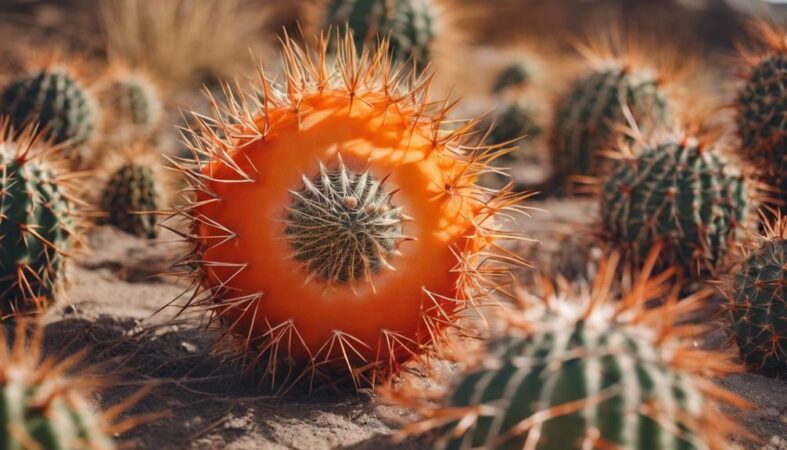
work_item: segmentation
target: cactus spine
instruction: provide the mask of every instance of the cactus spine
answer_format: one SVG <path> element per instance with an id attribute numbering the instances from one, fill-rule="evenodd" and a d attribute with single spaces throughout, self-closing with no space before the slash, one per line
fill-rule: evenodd
<path id="1" fill-rule="evenodd" d="M 740 351 L 743 360 L 750 368 L 767 375 L 782 377 L 787 376 L 787 300 L 785 300 L 785 290 L 787 283 L 787 217 L 783 217 L 771 227 L 761 239 L 759 245 L 748 252 L 739 264 L 731 279 L 730 296 L 730 309 L 731 329 Z"/>
<path id="2" fill-rule="evenodd" d="M 71 246 L 71 241 L 78 233 L 78 225 L 76 205 L 71 199 L 68 186 L 59 176 L 56 164 L 45 156 L 53 151 L 37 143 L 30 126 L 13 141 L 11 128 L 0 122 L 0 149 L 0 317 L 18 313 L 30 312 L 50 303 L 64 275 L 65 253 Z"/>
<path id="3" fill-rule="evenodd" d="M 784 113 L 787 109 L 787 93 L 784 88 L 787 78 L 787 34 L 782 30 L 764 24 L 759 27 L 758 37 L 766 42 L 768 50 L 759 55 L 747 55 L 746 59 L 750 66 L 746 81 L 739 94 L 737 101 L 737 124 L 745 156 L 757 166 L 765 182 L 780 190 L 779 199 L 783 205 L 787 199 L 787 121 L 784 117 Z"/>
<path id="4" fill-rule="evenodd" d="M 0 328 L 0 450 L 20 450 L 37 448 L 50 450 L 112 450 L 115 446 L 108 434 L 105 418 L 92 409 L 85 391 L 86 379 L 70 379 L 63 374 L 77 361 L 78 356 L 58 363 L 52 360 L 40 360 L 40 331 L 29 344 L 25 344 L 25 327 L 20 324 L 17 328 L 16 336 L 12 349 L 7 345 L 5 328 Z"/>
<path id="5" fill-rule="evenodd" d="M 51 66 L 15 80 L 0 94 L 0 115 L 8 115 L 11 119 L 11 123 L 15 128 L 20 129 L 29 123 L 38 123 L 44 133 L 44 137 L 56 144 L 66 143 L 80 151 L 92 136 L 96 125 L 96 107 L 91 95 L 84 85 L 65 68 L 58 66 Z"/>
<path id="6" fill-rule="evenodd" d="M 750 204 L 746 180 L 736 173 L 728 162 L 710 148 L 705 148 L 694 138 L 674 139 L 669 137 L 660 139 L 654 144 L 646 145 L 636 157 L 619 165 L 604 183 L 601 199 L 601 209 L 605 237 L 625 252 L 635 266 L 640 265 L 645 255 L 652 246 L 659 242 L 667 244 L 662 259 L 665 264 L 681 264 L 690 275 L 698 275 L 702 272 L 713 272 L 722 263 L 748 216 Z"/>
<path id="7" fill-rule="evenodd" d="M 430 48 L 436 32 L 436 7 L 433 0 L 329 0 L 324 18 L 324 28 L 331 26 L 348 26 L 352 31 L 359 50 L 363 45 L 375 43 L 377 39 L 389 38 L 391 51 L 396 60 L 405 61 L 412 59 L 422 67 L 431 60 Z"/>
<path id="8" fill-rule="evenodd" d="M 577 82 L 568 94 L 558 103 L 554 118 L 554 128 L 551 140 L 553 151 L 553 168 L 556 177 L 563 183 L 566 176 L 597 174 L 601 159 L 595 154 L 613 146 L 620 135 L 620 129 L 628 124 L 624 111 L 630 110 L 634 119 L 641 127 L 654 129 L 668 122 L 670 113 L 666 95 L 663 91 L 657 78 L 646 71 L 611 67 L 593 72 Z"/>
<path id="9" fill-rule="evenodd" d="M 591 295 L 556 290 L 550 282 L 542 289 L 546 296 L 528 295 L 520 298 L 522 309 L 510 312 L 507 333 L 491 341 L 479 357 L 469 359 L 467 368 L 434 402 L 424 403 L 424 392 L 406 392 L 401 396 L 423 416 L 423 420 L 405 427 L 404 435 L 438 428 L 442 433 L 433 448 L 455 450 L 475 449 L 494 450 L 572 450 L 604 448 L 618 448 L 630 450 L 728 449 L 728 439 L 735 426 L 717 408 L 716 400 L 728 401 L 732 397 L 699 375 L 720 375 L 736 368 L 725 355 L 696 349 L 691 343 L 696 337 L 696 327 L 673 325 L 681 315 L 701 307 L 708 291 L 679 303 L 668 273 L 648 278 L 649 269 L 624 296 L 613 294 L 612 285 L 617 268 L 615 262 L 603 261 Z M 654 299 L 667 300 L 664 306 L 649 311 L 646 303 Z M 652 253 L 647 266 L 652 269 L 656 255 Z"/>
<path id="10" fill-rule="evenodd" d="M 153 167 L 129 161 L 121 166 L 109 179 L 103 193 L 101 202 L 102 208 L 108 215 L 108 223 L 128 233 L 147 238 L 155 238 L 157 234 L 157 228 L 156 211 L 158 210 L 159 196 Z"/>

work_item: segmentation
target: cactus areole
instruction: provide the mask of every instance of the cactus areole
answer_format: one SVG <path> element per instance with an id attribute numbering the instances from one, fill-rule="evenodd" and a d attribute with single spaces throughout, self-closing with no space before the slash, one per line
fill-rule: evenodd
<path id="1" fill-rule="evenodd" d="M 467 127 L 446 131 L 441 127 L 445 109 L 424 99 L 431 78 L 422 78 L 412 87 L 399 80 L 406 75 L 390 65 L 385 47 L 379 53 L 356 56 L 349 36 L 341 45 L 338 58 L 331 66 L 325 63 L 325 49 L 312 53 L 287 42 L 283 49 L 290 81 L 282 90 L 262 81 L 263 103 L 259 112 L 244 110 L 239 101 L 231 101 L 225 110 L 242 126 L 222 125 L 227 138 L 205 139 L 208 122 L 191 137 L 191 149 L 210 158 L 197 174 L 189 172 L 198 193 L 190 215 L 197 248 L 189 263 L 198 260 L 198 275 L 206 305 L 249 351 L 271 356 L 271 372 L 278 361 L 315 369 L 335 366 L 348 368 L 357 383 L 360 374 L 381 369 L 386 372 L 432 345 L 444 327 L 454 325 L 456 315 L 468 302 L 483 298 L 495 282 L 486 275 L 496 272 L 479 255 L 495 247 L 492 218 L 497 211 L 509 208 L 515 198 L 506 193 L 485 191 L 475 185 L 476 177 L 486 169 L 489 150 L 463 150 Z"/>

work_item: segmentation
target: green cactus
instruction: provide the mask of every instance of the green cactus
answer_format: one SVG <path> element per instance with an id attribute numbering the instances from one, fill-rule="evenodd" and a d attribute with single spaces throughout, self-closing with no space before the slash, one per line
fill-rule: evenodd
<path id="1" fill-rule="evenodd" d="M 40 350 L 35 343 L 27 346 L 15 345 L 11 350 L 6 343 L 5 329 L 0 326 L 0 450 L 44 449 L 49 450 L 110 450 L 116 447 L 104 430 L 106 426 L 104 418 L 93 410 L 85 393 L 83 380 L 66 378 L 63 373 L 70 362 L 57 363 L 51 360 L 39 361 Z M 17 339 L 22 339 L 21 333 L 17 333 Z"/>
<path id="2" fill-rule="evenodd" d="M 118 169 L 110 178 L 104 190 L 102 198 L 102 207 L 108 214 L 108 222 L 119 229 L 141 237 L 155 238 L 157 234 L 157 227 L 156 212 L 158 208 L 158 190 L 153 168 L 146 165 L 129 162 Z"/>
<path id="3" fill-rule="evenodd" d="M 156 90 L 150 82 L 143 77 L 133 74 L 115 77 L 102 89 L 100 95 L 102 107 L 106 116 L 114 121 L 116 126 L 130 126 L 139 131 L 149 131 L 156 125 L 161 115 L 162 105 Z"/>
<path id="4" fill-rule="evenodd" d="M 527 102 L 520 101 L 510 104 L 497 118 L 494 127 L 489 136 L 491 144 L 500 144 L 521 139 L 531 140 L 541 134 L 542 129 L 536 121 L 535 114 L 536 116 L 535 108 Z"/>
<path id="5" fill-rule="evenodd" d="M 432 43 L 435 37 L 436 7 L 431 0 L 329 0 L 323 22 L 324 28 L 331 26 L 350 26 L 359 52 L 364 44 L 375 43 L 377 39 L 388 37 L 394 58 L 400 61 L 414 60 L 421 68 L 430 61 Z"/>
<path id="6" fill-rule="evenodd" d="M 463 376 L 451 392 L 446 407 L 457 408 L 479 405 L 491 405 L 499 414 L 482 414 L 472 429 L 461 438 L 450 441 L 445 448 L 455 450 L 470 448 L 509 450 L 526 448 L 525 441 L 536 439 L 531 448 L 541 450 L 563 449 L 568 450 L 584 448 L 581 443 L 597 428 L 599 440 L 627 449 L 703 449 L 707 447 L 684 421 L 683 417 L 702 417 L 705 398 L 689 375 L 674 371 L 663 361 L 651 344 L 636 332 L 612 325 L 607 330 L 581 320 L 563 330 L 523 338 L 510 337 L 492 344 L 491 356 L 482 367 Z M 547 419 L 541 424 L 538 437 L 532 437 L 526 432 L 506 436 L 516 425 L 547 410 L 575 403 L 574 411 Z M 662 402 L 661 424 L 638 409 L 657 401 Z M 673 427 L 683 432 L 675 434 Z"/>
<path id="7" fill-rule="evenodd" d="M 30 156 L 36 144 L 23 135 L 16 142 L 9 140 L 7 135 L 0 137 L 0 318 L 18 312 L 31 312 L 50 303 L 64 275 L 65 256 L 64 251 L 69 249 L 71 239 L 76 233 L 75 205 L 71 202 L 66 186 L 59 181 L 57 174 L 43 159 Z"/>
<path id="8" fill-rule="evenodd" d="M 620 164 L 604 183 L 601 199 L 602 222 L 607 240 L 625 252 L 635 266 L 639 266 L 650 248 L 658 242 L 663 242 L 666 246 L 661 258 L 664 264 L 680 264 L 690 276 L 713 272 L 722 263 L 746 220 L 750 209 L 747 183 L 723 158 L 711 149 L 703 149 L 695 139 L 678 139 L 667 138 L 656 144 L 647 146 L 633 159 Z"/>
<path id="9" fill-rule="evenodd" d="M 785 291 L 787 284 L 787 243 L 784 238 L 787 233 L 787 217 L 785 217 L 765 236 L 760 245 L 753 249 L 741 262 L 732 279 L 730 314 L 732 333 L 738 345 L 742 358 L 749 367 L 764 374 L 779 377 L 787 377 L 787 300 L 785 300 Z"/>
<path id="10" fill-rule="evenodd" d="M 629 290 L 620 291 L 613 287 L 618 269 L 615 256 L 602 260 L 592 290 L 558 289 L 553 282 L 535 283 L 525 295 L 518 297 L 518 308 L 507 313 L 506 333 L 495 337 L 477 354 L 463 345 L 456 346 L 467 367 L 437 396 L 415 386 L 398 397 L 417 409 L 423 420 L 405 427 L 404 434 L 423 433 L 438 427 L 434 448 L 446 450 L 570 450 L 612 448 L 632 450 L 697 450 L 726 449 L 734 424 L 718 408 L 719 401 L 735 403 L 732 395 L 711 384 L 704 376 L 717 376 L 732 370 L 726 353 L 701 350 L 692 343 L 699 337 L 696 326 L 676 324 L 686 312 L 702 309 L 707 290 L 686 299 L 679 299 L 673 278 L 664 273 L 651 277 L 649 271 L 640 275 Z M 656 248 L 648 257 L 652 263 L 658 256 Z M 663 300 L 662 306 L 648 305 L 654 299 Z"/>
<path id="11" fill-rule="evenodd" d="M 628 108 L 639 126 L 645 131 L 658 128 L 669 121 L 671 115 L 666 95 L 663 91 L 657 78 L 645 71 L 616 68 L 609 68 L 596 71 L 578 81 L 557 106 L 554 117 L 554 128 L 551 139 L 554 175 L 563 184 L 567 176 L 597 174 L 604 159 L 597 156 L 597 152 L 610 149 L 619 137 L 621 127 L 628 125 L 624 111 Z"/>
<path id="12" fill-rule="evenodd" d="M 92 137 L 96 123 L 96 114 L 94 101 L 84 86 L 64 69 L 53 68 L 40 71 L 13 81 L 0 95 L 0 115 L 8 115 L 11 119 L 11 124 L 19 130 L 29 123 L 39 123 L 44 133 L 44 137 L 57 144 L 66 143 L 70 144 L 69 148 L 84 151 L 84 145 Z"/>
<path id="13" fill-rule="evenodd" d="M 500 93 L 510 88 L 526 86 L 530 82 L 531 76 L 531 71 L 529 65 L 523 61 L 519 61 L 510 64 L 502 69 L 496 78 L 492 90 L 493 93 Z"/>
<path id="14" fill-rule="evenodd" d="M 747 81 L 740 92 L 737 102 L 737 123 L 745 154 L 750 161 L 754 162 L 765 182 L 780 189 L 780 202 L 787 203 L 787 118 L 784 113 L 787 109 L 787 91 L 784 87 L 787 82 L 787 52 L 782 48 L 773 50 L 762 58 L 752 67 Z"/>

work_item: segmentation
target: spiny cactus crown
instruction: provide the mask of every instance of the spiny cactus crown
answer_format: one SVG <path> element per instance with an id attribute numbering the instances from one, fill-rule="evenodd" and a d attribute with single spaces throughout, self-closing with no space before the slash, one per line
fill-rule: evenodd
<path id="1" fill-rule="evenodd" d="M 753 69 L 738 98 L 738 127 L 745 153 L 750 160 L 754 161 L 765 177 L 765 181 L 780 189 L 782 199 L 787 198 L 787 118 L 784 113 L 787 109 L 787 91 L 783 88 L 787 82 L 787 54 L 782 52 L 773 54 L 764 58 Z"/>
<path id="2" fill-rule="evenodd" d="M 286 234 L 296 260 L 304 264 L 311 275 L 330 283 L 345 283 L 367 278 L 389 265 L 389 259 L 398 253 L 397 246 L 404 237 L 402 233 L 402 223 L 404 216 L 400 208 L 392 205 L 390 195 L 381 183 L 368 171 L 358 174 L 340 164 L 336 170 L 329 170 L 321 165 L 319 174 L 312 179 L 303 176 L 303 186 L 300 190 L 291 192 L 293 200 L 291 205 L 287 207 Z"/>
<path id="3" fill-rule="evenodd" d="M 713 272 L 723 261 L 747 217 L 750 208 L 747 184 L 720 155 L 710 149 L 703 149 L 695 139 L 676 140 L 668 139 L 661 143 L 647 146 L 635 159 L 621 163 L 605 182 L 601 199 L 601 208 L 606 237 L 626 252 L 635 265 L 639 265 L 651 247 L 662 241 L 666 244 L 662 260 L 668 264 L 677 263 L 682 265 L 689 274 L 696 275 L 701 271 Z"/>
<path id="4" fill-rule="evenodd" d="M 767 238 L 742 261 L 733 279 L 730 310 L 733 334 L 737 342 L 742 357 L 748 366 L 765 374 L 780 377 L 787 376 L 787 300 L 785 300 L 785 290 L 787 286 L 787 243 L 784 238 L 783 230 L 781 232 Z"/>
<path id="5" fill-rule="evenodd" d="M 353 32 L 356 44 L 359 48 L 368 43 L 375 43 L 377 39 L 388 37 L 390 41 L 390 49 L 397 60 L 404 61 L 412 59 L 422 66 L 431 59 L 430 47 L 435 36 L 436 9 L 431 0 L 329 0 L 324 20 L 324 26 L 348 26 Z"/>
<path id="6" fill-rule="evenodd" d="M 0 317 L 15 312 L 28 312 L 51 301 L 59 281 L 63 276 L 64 257 L 62 251 L 69 249 L 69 239 L 74 233 L 73 207 L 52 170 L 43 162 L 37 159 L 27 160 L 17 154 L 16 145 L 12 142 L 0 142 L 0 300 Z"/>
<path id="7" fill-rule="evenodd" d="M 608 149 L 615 144 L 621 127 L 628 125 L 623 109 L 628 108 L 643 131 L 666 124 L 670 116 L 667 98 L 656 77 L 647 72 L 631 69 L 610 68 L 596 71 L 577 82 L 572 89 L 557 106 L 554 119 L 554 128 L 552 136 L 553 156 L 553 166 L 557 177 L 562 178 L 573 175 L 588 175 L 597 173 L 603 159 L 598 157 L 597 152 Z"/>
<path id="8" fill-rule="evenodd" d="M 672 369 L 644 332 L 638 328 L 609 322 L 597 323 L 584 319 L 566 322 L 559 315 L 545 314 L 538 323 L 558 323 L 562 326 L 527 336 L 510 336 L 491 342 L 488 356 L 480 367 L 462 376 L 452 389 L 445 406 L 449 408 L 476 407 L 481 416 L 461 437 L 448 441 L 444 448 L 455 450 L 474 448 L 505 450 L 528 448 L 541 450 L 586 448 L 589 442 L 601 442 L 625 449 L 704 449 L 708 447 L 691 426 L 693 420 L 703 416 L 704 398 L 691 376 Z"/>
<path id="9" fill-rule="evenodd" d="M 108 214 L 108 222 L 117 228 L 140 237 L 155 238 L 157 234 L 156 215 L 158 208 L 158 191 L 153 168 L 147 165 L 128 162 L 119 168 L 108 181 L 102 197 L 102 207 Z"/>
<path id="10" fill-rule="evenodd" d="M 76 146 L 80 146 L 88 141 L 93 134 L 96 122 L 96 114 L 94 102 L 91 95 L 81 83 L 72 77 L 64 70 L 53 68 L 40 71 L 28 76 L 14 80 L 0 95 L 0 115 L 10 115 L 12 125 L 19 130 L 29 123 L 40 123 L 45 138 L 50 139 L 57 144 L 67 142 Z"/>

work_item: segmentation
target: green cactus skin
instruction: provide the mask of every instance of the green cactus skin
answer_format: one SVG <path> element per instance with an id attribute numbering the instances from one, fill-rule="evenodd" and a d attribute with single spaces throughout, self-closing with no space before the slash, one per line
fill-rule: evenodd
<path id="1" fill-rule="evenodd" d="M 525 62 L 515 62 L 503 68 L 495 80 L 492 90 L 493 93 L 500 93 L 511 88 L 526 86 L 529 82 L 531 78 L 530 69 Z"/>
<path id="2" fill-rule="evenodd" d="M 0 317 L 19 312 L 31 312 L 51 302 L 63 276 L 65 261 L 62 251 L 69 249 L 69 239 L 74 233 L 74 205 L 69 201 L 65 190 L 58 181 L 54 172 L 43 162 L 37 159 L 27 160 L 16 155 L 14 144 L 0 140 Z M 25 281 L 20 284 L 20 273 Z"/>
<path id="3" fill-rule="evenodd" d="M 436 9 L 433 0 L 328 0 L 323 27 L 348 25 L 352 31 L 359 51 L 364 44 L 373 43 L 378 39 L 388 37 L 394 58 L 400 61 L 414 60 L 422 67 L 431 60 L 430 48 L 435 36 Z"/>
<path id="4" fill-rule="evenodd" d="M 108 222 L 119 229 L 131 234 L 151 239 L 157 237 L 157 227 L 156 212 L 158 208 L 158 193 L 153 168 L 149 166 L 128 162 L 121 167 L 112 175 L 105 188 L 102 198 L 102 207 L 108 214 Z"/>
<path id="5" fill-rule="evenodd" d="M 102 106 L 105 111 L 115 117 L 120 125 L 130 125 L 141 130 L 148 130 L 154 127 L 160 118 L 162 106 L 155 89 L 145 80 L 132 76 L 113 79 L 106 88 L 101 92 Z"/>
<path id="6" fill-rule="evenodd" d="M 62 70 L 44 70 L 27 77 L 15 80 L 0 94 L 0 115 L 9 115 L 14 128 L 21 129 L 30 122 L 39 123 L 46 139 L 51 139 L 54 144 L 68 143 L 79 149 L 92 137 L 95 128 L 96 116 L 94 102 L 88 91 L 76 80 Z"/>
<path id="7" fill-rule="evenodd" d="M 702 149 L 695 139 L 669 140 L 647 147 L 633 160 L 620 164 L 604 184 L 601 199 L 602 219 L 606 238 L 628 255 L 634 265 L 639 266 L 650 248 L 658 242 L 666 244 L 661 260 L 664 264 L 680 264 L 691 277 L 706 272 L 712 273 L 722 263 L 746 220 L 750 209 L 747 182 L 734 172 L 728 163 L 710 149 Z"/>
<path id="8" fill-rule="evenodd" d="M 0 450 L 23 450 L 33 448 L 52 450 L 113 450 L 115 446 L 111 439 L 102 430 L 103 418 L 92 410 L 78 383 L 63 376 L 58 366 L 46 366 L 47 361 L 41 363 L 37 360 L 38 350 L 30 349 L 24 355 L 12 354 L 7 348 L 0 348 L 0 425 Z M 6 346 L 4 336 L 0 340 L 0 345 Z M 0 333 L 5 333 L 5 329 L 0 327 Z"/>
<path id="9" fill-rule="evenodd" d="M 787 243 L 782 236 L 774 236 L 766 240 L 743 260 L 738 271 L 734 274 L 730 310 L 733 335 L 738 345 L 742 358 L 749 367 L 764 374 L 781 378 L 787 377 L 787 300 L 785 300 L 785 287 L 787 283 Z"/>
<path id="10" fill-rule="evenodd" d="M 529 140 L 534 138 L 541 134 L 542 129 L 536 121 L 534 108 L 526 102 L 515 102 L 508 106 L 498 117 L 490 134 L 490 143 L 494 145 L 515 141 L 523 138 Z"/>
<path id="11" fill-rule="evenodd" d="M 655 78 L 636 71 L 611 68 L 594 72 L 577 82 L 569 93 L 557 106 L 554 118 L 554 128 L 551 140 L 553 151 L 553 167 L 555 175 L 559 182 L 564 183 L 567 176 L 597 174 L 603 158 L 598 157 L 597 152 L 610 149 L 614 146 L 619 135 L 618 127 L 628 125 L 624 113 L 624 105 L 629 108 L 638 124 L 644 131 L 657 128 L 667 123 L 671 116 L 666 95 Z"/>
<path id="12" fill-rule="evenodd" d="M 453 388 L 445 406 L 449 408 L 486 405 L 490 407 L 465 434 L 446 443 L 447 450 L 479 449 L 496 450 L 518 450 L 525 448 L 540 450 L 578 450 L 585 447 L 582 440 L 593 435 L 592 430 L 597 430 L 600 440 L 628 450 L 671 450 L 708 449 L 703 439 L 689 427 L 687 419 L 701 417 L 704 411 L 704 394 L 697 387 L 692 376 L 671 369 L 648 339 L 642 337 L 641 331 L 616 324 L 593 325 L 582 319 L 556 330 L 525 337 L 510 336 L 490 344 L 490 355 L 481 367 L 461 377 Z M 574 411 L 546 419 L 539 428 L 540 436 L 528 431 L 506 435 L 514 426 L 551 408 L 572 403 L 577 406 Z M 658 403 L 660 423 L 638 409 Z M 546 315 L 542 324 L 557 318 Z"/>
<path id="13" fill-rule="evenodd" d="M 737 123 L 744 150 L 748 158 L 759 167 L 765 182 L 781 190 L 781 203 L 787 202 L 787 117 L 783 111 L 787 111 L 787 91 L 784 86 L 787 82 L 787 53 L 776 53 L 762 59 L 751 71 L 750 77 L 740 93 L 738 100 L 738 108 Z"/>

